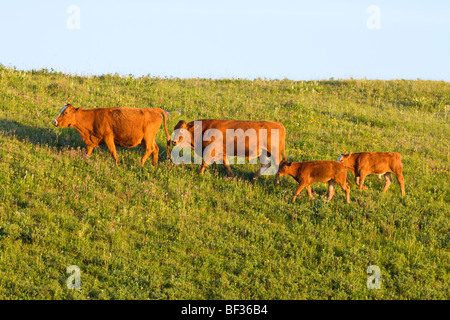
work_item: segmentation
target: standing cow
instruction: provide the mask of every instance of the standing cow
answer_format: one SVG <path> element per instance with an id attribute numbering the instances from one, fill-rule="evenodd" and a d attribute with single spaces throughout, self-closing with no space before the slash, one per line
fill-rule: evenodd
<path id="1" fill-rule="evenodd" d="M 116 153 L 116 145 L 127 147 L 134 147 L 140 144 L 146 150 L 139 164 L 143 166 L 147 158 L 152 154 L 153 156 L 153 165 L 157 167 L 159 149 L 154 139 L 163 119 L 167 142 L 167 153 L 169 153 L 170 137 L 166 125 L 166 118 L 164 110 L 157 108 L 146 108 L 142 109 L 138 108 L 123 107 L 117 108 L 101 108 L 85 110 L 82 107 L 76 108 L 70 104 L 66 104 L 62 109 L 59 114 L 51 123 L 57 127 L 74 127 L 80 134 L 87 147 L 87 156 L 89 156 L 94 148 L 102 144 L 106 144 L 117 165 L 121 165 Z"/>
<path id="2" fill-rule="evenodd" d="M 379 176 L 380 179 L 382 175 L 384 175 L 386 184 L 382 192 L 386 192 L 392 182 L 391 172 L 396 176 L 401 188 L 402 195 L 405 195 L 405 181 L 402 172 L 403 167 L 400 154 L 396 152 L 372 152 L 350 153 L 347 152 L 340 155 L 338 159 L 344 166 L 354 174 L 356 183 L 359 187 L 360 190 L 367 189 L 363 186 L 366 175 L 375 174 Z"/>
<path id="3" fill-rule="evenodd" d="M 263 168 L 270 171 L 271 163 L 275 164 L 276 169 L 282 159 L 286 159 L 285 152 L 285 141 L 286 131 L 284 126 L 280 122 L 264 121 L 245 121 L 229 120 L 203 119 L 186 123 L 183 119 L 175 126 L 172 141 L 173 146 L 179 145 L 192 148 L 198 156 L 202 157 L 202 163 L 199 174 L 203 174 L 207 166 L 213 161 L 223 163 L 229 175 L 233 177 L 234 175 L 230 167 L 227 156 L 238 156 L 247 159 L 251 162 L 259 157 L 262 165 L 254 175 L 252 179 L 256 179 L 261 175 Z"/>

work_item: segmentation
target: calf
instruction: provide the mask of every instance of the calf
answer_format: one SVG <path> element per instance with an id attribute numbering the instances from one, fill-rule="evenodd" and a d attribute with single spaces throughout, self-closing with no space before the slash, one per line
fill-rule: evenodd
<path id="1" fill-rule="evenodd" d="M 402 172 L 402 168 L 401 155 L 396 152 L 372 152 L 350 153 L 347 152 L 340 155 L 338 161 L 354 174 L 356 183 L 359 187 L 360 190 L 368 188 L 363 187 L 364 182 L 366 175 L 375 174 L 379 176 L 380 179 L 382 175 L 384 175 L 386 183 L 382 192 L 386 192 L 392 182 L 391 172 L 395 174 L 400 185 L 402 195 L 405 195 L 405 183 Z"/>
<path id="2" fill-rule="evenodd" d="M 152 154 L 153 156 L 153 164 L 157 166 L 159 149 L 154 139 L 163 119 L 167 142 L 167 153 L 169 154 L 170 137 L 166 125 L 166 118 L 164 110 L 157 108 L 143 108 L 145 109 L 124 107 L 118 108 L 101 108 L 85 110 L 81 107 L 75 109 L 70 103 L 62 108 L 59 114 L 52 122 L 56 127 L 74 127 L 80 134 L 87 147 L 87 156 L 89 156 L 94 148 L 101 144 L 106 144 L 116 162 L 120 167 L 120 162 L 117 156 L 115 145 L 126 147 L 134 147 L 141 144 L 145 150 L 145 152 L 139 164 L 143 166 L 147 158 Z"/>
<path id="3" fill-rule="evenodd" d="M 346 202 L 350 203 L 350 188 L 346 183 L 347 171 L 344 165 L 336 161 L 318 161 L 296 162 L 290 162 L 283 160 L 280 164 L 279 170 L 277 174 L 279 176 L 290 175 L 300 184 L 295 191 L 292 202 L 294 202 L 299 193 L 305 188 L 309 199 L 312 199 L 311 189 L 310 185 L 316 182 L 328 182 L 328 199 L 330 200 L 333 198 L 336 184 L 339 184 L 346 194 Z"/>
<path id="4" fill-rule="evenodd" d="M 277 168 L 282 158 L 286 160 L 285 151 L 285 138 L 286 134 L 285 127 L 280 122 L 266 121 L 245 121 L 229 120 L 203 119 L 187 123 L 183 120 L 179 121 L 174 130 L 174 136 L 171 144 L 184 146 L 192 148 L 198 156 L 203 157 L 202 164 L 199 173 L 203 174 L 211 159 L 215 159 L 222 160 L 225 167 L 230 177 L 234 176 L 226 156 L 238 156 L 243 157 L 248 160 L 258 157 L 262 160 L 262 165 L 254 175 L 252 180 L 255 180 L 261 173 L 262 168 L 267 168 L 271 166 L 270 160 L 273 159 Z M 215 138 L 222 138 L 219 148 L 213 150 L 212 155 L 206 154 L 212 143 L 217 142 Z M 219 133 L 219 137 L 209 137 L 209 132 L 214 132 Z M 263 150 L 266 155 L 263 160 Z"/>

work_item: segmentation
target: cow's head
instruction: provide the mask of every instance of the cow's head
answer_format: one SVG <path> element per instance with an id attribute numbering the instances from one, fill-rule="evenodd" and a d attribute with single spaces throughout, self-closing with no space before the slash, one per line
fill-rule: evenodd
<path id="1" fill-rule="evenodd" d="M 183 148 L 183 141 L 190 140 L 185 138 L 190 138 L 191 137 L 186 135 L 190 135 L 189 130 L 188 132 L 189 128 L 188 124 L 183 120 L 180 120 L 176 125 L 174 128 L 174 131 L 172 135 L 171 141 L 173 146 L 181 145 Z M 188 143 L 188 147 L 192 144 Z"/>
<path id="2" fill-rule="evenodd" d="M 345 153 L 340 155 L 337 160 L 338 161 L 344 163 L 347 161 L 351 154 L 352 153 L 346 152 Z"/>
<path id="3" fill-rule="evenodd" d="M 282 160 L 279 165 L 279 169 L 278 170 L 277 175 L 280 176 L 288 175 L 290 170 L 291 165 L 292 167 L 292 162 L 284 160 Z"/>
<path id="4" fill-rule="evenodd" d="M 70 104 L 66 104 L 61 110 L 59 114 L 51 123 L 57 127 L 69 127 L 74 124 L 75 124 L 75 116 L 76 112 L 77 112 L 83 108 L 75 108 Z"/>

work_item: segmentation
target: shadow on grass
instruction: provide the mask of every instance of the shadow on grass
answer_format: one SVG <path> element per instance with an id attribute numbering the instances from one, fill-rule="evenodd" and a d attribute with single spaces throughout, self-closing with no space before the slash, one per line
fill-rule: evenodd
<path id="1" fill-rule="evenodd" d="M 50 123 L 48 127 L 36 127 L 25 125 L 14 120 L 4 119 L 0 119 L 0 134 L 1 134 L 7 137 L 12 137 L 22 141 L 28 142 L 38 146 L 46 145 L 50 147 L 55 147 L 58 151 L 64 148 L 86 148 L 86 145 L 83 141 L 80 134 L 74 128 L 60 128 L 54 129 Z M 158 162 L 164 161 L 167 157 L 166 152 L 166 145 L 158 144 L 160 151 L 158 157 Z M 117 151 L 119 154 L 119 158 L 122 149 L 133 149 L 142 156 L 143 152 L 143 148 L 139 146 L 134 148 L 128 148 L 117 146 Z M 105 144 L 98 146 L 103 150 L 109 153 L 109 152 Z"/>
<path id="2" fill-rule="evenodd" d="M 254 175 L 262 165 L 258 164 L 251 165 L 247 163 L 245 164 L 231 164 L 230 166 L 232 171 L 234 175 L 234 179 L 245 181 L 249 183 L 253 183 L 253 182 L 257 185 L 264 187 L 269 187 L 270 190 L 273 189 L 275 180 L 275 175 L 262 175 L 258 177 L 254 182 L 253 177 Z M 208 166 L 206 170 L 215 175 L 219 178 L 229 179 L 228 173 L 223 164 L 217 164 L 215 163 Z M 197 173 L 201 166 L 197 165 L 193 170 Z"/>
<path id="3" fill-rule="evenodd" d="M 50 126 L 45 128 L 41 127 L 34 127 L 22 124 L 14 120 L 0 119 L 0 131 L 5 136 L 13 137 L 19 140 L 29 142 L 36 145 L 46 145 L 59 148 L 70 146 L 75 148 L 80 147 L 85 147 L 85 145 L 76 129 L 69 128 L 64 132 L 55 132 Z"/>

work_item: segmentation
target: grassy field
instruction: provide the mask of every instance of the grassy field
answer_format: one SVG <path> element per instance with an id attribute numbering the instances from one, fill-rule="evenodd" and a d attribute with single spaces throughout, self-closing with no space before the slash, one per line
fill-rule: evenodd
<path id="1" fill-rule="evenodd" d="M 187 79 L 109 75 L 80 77 L 44 70 L 26 72 L 0 66 L 0 299 L 449 299 L 450 235 L 449 231 L 450 195 L 449 185 L 450 83 L 434 81 L 409 81 L 339 80 L 317 81 L 212 79 Z M 106 147 L 96 148 L 90 158 L 84 159 L 85 145 L 75 129 L 52 127 L 51 122 L 66 102 L 87 108 L 119 106 L 163 108 L 170 113 L 168 124 L 170 133 L 177 121 L 210 118 L 281 121 L 287 129 L 286 149 L 288 158 L 297 161 L 326 159 L 334 160 L 345 151 L 396 151 L 402 154 L 407 195 L 402 198 L 396 178 L 386 194 L 380 193 L 385 182 L 372 175 L 366 179 L 367 192 L 351 189 L 351 204 L 345 204 L 343 191 L 338 188 L 332 202 L 325 202 L 326 184 L 312 185 L 316 198 L 309 202 L 304 191 L 294 205 L 290 201 L 297 183 L 291 177 L 282 177 L 280 185 L 274 186 L 272 177 L 261 177 L 253 186 L 250 179 L 258 167 L 248 164 L 231 166 L 237 178 L 229 180 L 223 167 L 213 164 L 202 177 L 197 175 L 198 165 L 176 166 L 166 158 L 163 128 L 156 137 L 161 150 L 157 169 L 148 161 L 142 169 L 139 164 L 143 148 L 117 148 L 122 167 L 116 166 Z M 80 266 L 82 289 L 68 289 L 66 268 L 72 265 Z M 381 289 L 367 289 L 369 265 L 380 266 Z"/>

